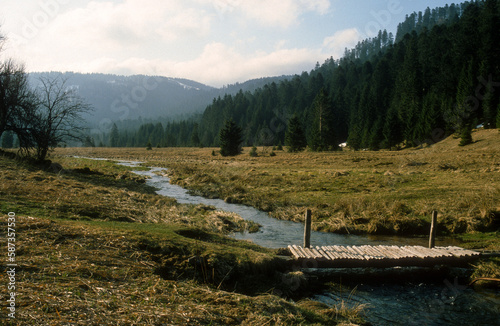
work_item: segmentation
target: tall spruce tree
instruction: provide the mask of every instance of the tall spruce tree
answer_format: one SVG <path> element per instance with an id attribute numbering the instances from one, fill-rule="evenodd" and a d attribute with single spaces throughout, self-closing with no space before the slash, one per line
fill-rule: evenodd
<path id="1" fill-rule="evenodd" d="M 327 91 L 323 87 L 314 99 L 312 110 L 313 117 L 313 121 L 309 143 L 310 148 L 314 151 L 319 151 L 335 149 L 337 144 L 337 142 L 333 125 L 333 119 L 332 108 Z"/>
<path id="2" fill-rule="evenodd" d="M 401 121 L 403 125 L 403 135 L 408 145 L 413 146 L 415 142 L 415 134 L 416 120 L 421 109 L 422 91 L 421 69 L 418 60 L 418 50 L 417 35 L 414 31 L 409 39 L 408 37 L 405 55 L 402 67 L 399 73 L 398 80 L 396 84 L 396 88 L 399 93 L 399 112 Z"/>
<path id="3" fill-rule="evenodd" d="M 193 127 L 191 138 L 191 145 L 197 147 L 198 147 L 201 145 L 200 141 L 198 128 L 199 128 L 197 123 L 195 123 Z"/>
<path id="4" fill-rule="evenodd" d="M 497 81 L 500 77 L 500 60 L 499 56 L 500 48 L 500 13 L 498 0 L 486 0 L 482 12 L 480 20 L 479 18 L 480 25 L 479 29 L 481 34 L 481 47 L 480 54 L 483 60 L 480 69 L 481 76 L 487 80 L 491 79 Z M 490 82 L 486 87 L 486 93 L 482 102 L 482 107 L 484 114 L 484 124 L 486 128 L 500 127 L 496 120 L 496 109 L 500 102 L 500 98 L 498 95 L 498 87 L 496 90 Z"/>
<path id="5" fill-rule="evenodd" d="M 306 147 L 307 143 L 304 131 L 301 124 L 300 119 L 295 115 L 288 121 L 288 126 L 285 137 L 285 144 L 289 152 L 297 152 L 302 151 Z"/>
<path id="6" fill-rule="evenodd" d="M 220 138 L 220 152 L 222 156 L 234 156 L 240 154 L 242 150 L 241 148 L 242 138 L 242 129 L 231 119 L 226 121 L 223 128 L 221 129 L 219 134 Z"/>
<path id="7" fill-rule="evenodd" d="M 463 146 L 472 143 L 472 137 L 471 135 L 473 122 L 474 117 L 478 108 L 478 103 L 474 102 L 478 100 L 473 96 L 474 92 L 473 77 L 473 63 L 472 60 L 465 66 L 464 66 L 460 75 L 456 98 L 457 103 L 455 107 L 454 118 L 453 122 L 455 123 L 456 130 L 461 134 L 461 145 Z"/>
<path id="8" fill-rule="evenodd" d="M 114 122 L 113 125 L 111 129 L 110 138 L 110 147 L 118 147 L 119 145 L 119 134 L 117 126 Z"/>
<path id="9" fill-rule="evenodd" d="M 390 107 L 388 111 L 383 129 L 384 141 L 383 143 L 384 147 L 391 149 L 401 142 L 402 138 L 401 126 L 401 122 L 399 119 L 397 111 L 394 107 Z"/>

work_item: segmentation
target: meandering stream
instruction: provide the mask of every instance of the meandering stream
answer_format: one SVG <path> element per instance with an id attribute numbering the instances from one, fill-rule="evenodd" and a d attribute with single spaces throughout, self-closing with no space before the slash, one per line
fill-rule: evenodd
<path id="1" fill-rule="evenodd" d="M 246 220 L 249 220 L 257 223 L 261 226 L 259 231 L 254 233 L 242 232 L 238 232 L 231 236 L 239 240 L 248 240 L 265 247 L 270 248 L 282 248 L 292 244 L 303 245 L 303 238 L 304 228 L 302 224 L 290 221 L 279 220 L 271 217 L 267 213 L 246 205 L 227 203 L 220 199 L 211 199 L 200 196 L 190 195 L 189 191 L 177 185 L 171 184 L 169 178 L 164 175 L 166 168 L 158 168 L 154 167 L 147 171 L 132 171 L 136 174 L 147 177 L 147 184 L 158 189 L 157 193 L 164 196 L 175 198 L 179 203 L 186 204 L 201 204 L 214 206 L 219 210 L 236 213 Z M 311 243 L 313 246 L 318 245 L 359 245 L 368 244 L 373 245 L 377 244 L 398 245 L 419 245 L 428 246 L 428 238 L 411 238 L 384 236 L 368 236 L 342 235 L 330 233 L 312 231 L 311 236 Z M 436 245 L 457 245 L 457 241 L 451 238 L 441 239 L 437 238 Z M 141 162 L 123 162 L 118 164 L 130 166 L 135 166 Z"/>
<path id="2" fill-rule="evenodd" d="M 360 282 L 366 284 L 358 284 L 355 291 L 339 295 L 339 291 L 328 291 L 316 295 L 313 299 L 332 305 L 344 302 L 348 305 L 366 304 L 366 320 L 375 325 L 500 325 L 500 299 L 498 291 L 492 290 L 475 291 L 451 277 L 423 283 L 415 280 L 394 283 Z M 227 203 L 222 200 L 190 195 L 186 189 L 170 183 L 169 178 L 163 175 L 164 168 L 152 168 L 147 171 L 133 171 L 137 174 L 148 177 L 147 184 L 156 188 L 158 194 L 176 199 L 179 203 L 212 205 L 220 210 L 237 213 L 244 219 L 254 221 L 262 226 L 257 233 L 236 233 L 232 235 L 236 239 L 252 241 L 259 245 L 270 248 L 279 248 L 294 244 L 301 245 L 303 241 L 303 224 L 273 219 L 266 213 L 245 205 Z M 421 245 L 426 246 L 429 241 L 425 238 L 414 238 L 370 236 L 340 235 L 312 231 L 311 238 L 311 245 L 359 245 L 363 244 L 412 245 Z M 458 245 L 456 241 L 450 238 L 436 239 L 436 245 Z M 138 166 L 141 162 L 123 162 L 119 164 L 130 166 Z M 339 281 L 333 277 L 331 281 Z"/>

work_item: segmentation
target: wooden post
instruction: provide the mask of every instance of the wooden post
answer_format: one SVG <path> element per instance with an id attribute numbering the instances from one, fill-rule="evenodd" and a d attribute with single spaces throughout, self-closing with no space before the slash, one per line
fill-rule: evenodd
<path id="1" fill-rule="evenodd" d="M 434 210 L 432 213 L 432 217 L 430 233 L 429 242 L 429 248 L 431 248 L 431 249 L 435 247 L 435 241 L 437 222 L 437 211 Z"/>
<path id="2" fill-rule="evenodd" d="M 305 218 L 304 238 L 304 248 L 310 248 L 311 227 L 312 220 L 311 215 L 311 210 L 307 208 Z"/>

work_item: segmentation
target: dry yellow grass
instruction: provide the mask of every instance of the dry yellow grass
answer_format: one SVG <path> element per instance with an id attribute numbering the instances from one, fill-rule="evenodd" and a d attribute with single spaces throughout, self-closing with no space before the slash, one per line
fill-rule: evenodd
<path id="1" fill-rule="evenodd" d="M 458 147 L 459 140 L 450 137 L 442 142 L 426 148 L 399 151 L 320 153 L 303 152 L 293 154 L 279 151 L 273 156 L 259 148 L 259 157 L 250 157 L 248 148 L 242 155 L 227 158 L 212 154 L 213 148 L 166 148 L 149 151 L 142 149 L 112 149 L 106 148 L 84 149 L 57 149 L 57 155 L 73 154 L 87 156 L 147 161 L 149 165 L 168 167 L 172 181 L 199 194 L 247 204 L 269 212 L 272 216 L 282 219 L 302 221 L 305 208 L 313 209 L 314 229 L 333 232 L 353 233 L 403 234 L 408 235 L 428 233 L 431 210 L 439 210 L 440 233 L 458 233 L 493 230 L 498 229 L 500 217 L 500 135 L 497 130 L 478 130 L 473 133 L 475 143 L 465 147 Z"/>
<path id="2" fill-rule="evenodd" d="M 177 243 L 175 247 L 169 247 L 170 243 L 161 243 L 158 235 L 140 234 L 136 231 L 115 229 L 105 226 L 89 225 L 73 222 L 56 222 L 45 219 L 17 216 L 18 242 L 16 284 L 16 319 L 3 320 L 3 325 L 207 325 L 310 325 L 335 324 L 334 319 L 321 314 L 321 310 L 302 307 L 273 295 L 250 296 L 218 290 L 213 287 L 179 276 L 161 277 L 157 270 L 166 269 L 172 272 L 182 261 L 169 258 L 168 250 L 189 251 L 188 244 Z M 0 298 L 4 303 L 7 299 L 7 292 L 1 291 Z M 3 285 L 7 280 L 3 271 L 0 281 Z M 147 246 L 152 243 L 159 243 L 159 248 Z M 7 314 L 4 307 L 1 312 L 3 317 Z M 2 217 L 1 221 L 3 226 L 6 219 Z M 183 272 L 178 266 L 177 273 Z"/>
<path id="3" fill-rule="evenodd" d="M 274 288 L 286 293 L 278 272 L 286 272 L 286 265 L 270 250 L 222 236 L 226 232 L 246 227 L 239 217 L 199 205 L 179 205 L 175 201 L 157 195 L 127 170 L 107 163 L 59 157 L 66 171 L 58 174 L 42 171 L 35 167 L 0 156 L 0 211 L 0 227 L 7 230 L 7 212 L 16 212 L 16 319 L 1 320 L 4 325 L 254 325 L 310 325 L 333 324 L 338 322 L 320 311 L 302 307 L 272 294 Z M 5 286 L 8 282 L 6 267 L 2 264 L 0 282 Z M 0 300 L 6 303 L 9 293 L 0 290 Z M 8 314 L 4 305 L 1 311 L 2 318 Z"/>

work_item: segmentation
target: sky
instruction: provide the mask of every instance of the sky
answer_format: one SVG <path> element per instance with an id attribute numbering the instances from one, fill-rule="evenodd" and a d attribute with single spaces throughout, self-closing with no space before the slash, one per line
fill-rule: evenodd
<path id="1" fill-rule="evenodd" d="M 317 62 L 322 63 L 329 58 L 340 59 L 346 47 L 351 48 L 361 40 L 374 36 L 381 28 L 396 34 L 397 25 L 404 20 L 406 14 L 445 5 L 452 2 L 439 0 L 196 0 L 0 0 L 0 33 L 7 38 L 0 54 L 0 59 L 14 58 L 25 65 L 27 72 L 56 71 L 69 71 L 87 73 L 108 73 L 122 75 L 144 74 L 191 79 L 215 87 L 262 77 L 296 74 L 313 69 Z"/>

